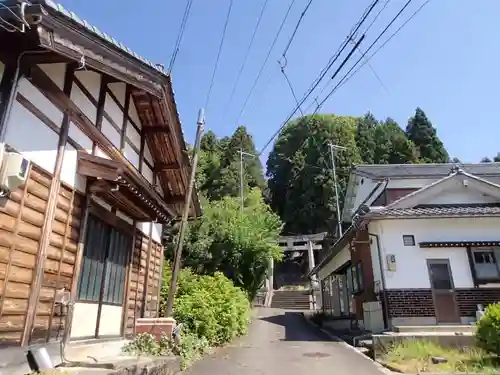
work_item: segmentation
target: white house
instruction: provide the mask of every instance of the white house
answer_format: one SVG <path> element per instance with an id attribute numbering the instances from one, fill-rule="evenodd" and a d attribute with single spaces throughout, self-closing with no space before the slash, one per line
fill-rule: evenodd
<path id="1" fill-rule="evenodd" d="M 496 184 L 500 176 L 500 163 L 456 166 L 450 164 L 432 165 L 358 166 L 354 168 L 349 184 L 352 190 L 346 204 L 351 206 L 351 224 L 320 264 L 313 271 L 321 279 L 323 291 L 323 306 L 326 312 L 340 320 L 345 319 L 379 329 L 396 325 L 420 325 L 446 323 L 467 323 L 474 320 L 478 304 L 486 305 L 500 300 L 500 271 L 496 260 L 500 253 L 500 185 Z M 380 323 L 366 322 L 367 317 L 376 309 L 379 304 Z M 343 217 L 348 220 L 349 209 L 345 208 Z"/>
<path id="2" fill-rule="evenodd" d="M 8 164 L 7 178 L 1 178 L 0 219 L 0 368 L 25 360 L 25 349 L 40 343 L 59 352 L 59 341 L 68 331 L 72 340 L 120 338 L 134 334 L 137 318 L 157 316 L 163 261 L 162 224 L 181 215 L 191 169 L 170 79 L 162 68 L 137 55 L 117 41 L 50 0 L 7 0 L 0 2 L 0 148 L 2 172 Z M 199 214 L 199 204 L 195 192 L 191 209 L 191 216 Z M 61 301 L 68 298 L 75 302 L 71 315 Z"/>

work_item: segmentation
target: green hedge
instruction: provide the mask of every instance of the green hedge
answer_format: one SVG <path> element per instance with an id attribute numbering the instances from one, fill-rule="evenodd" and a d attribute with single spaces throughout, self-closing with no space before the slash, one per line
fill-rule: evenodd
<path id="1" fill-rule="evenodd" d="M 477 323 L 477 327 L 476 338 L 478 346 L 484 350 L 495 355 L 500 356 L 500 303 L 490 304 L 486 309 L 484 315 Z"/>
<path id="2" fill-rule="evenodd" d="M 189 269 L 182 269 L 179 276 L 177 292 L 174 301 L 173 315 L 177 322 L 184 324 L 183 332 L 188 333 L 207 341 L 210 346 L 219 346 L 230 341 L 235 337 L 246 333 L 250 319 L 251 310 L 249 302 L 245 292 L 239 288 L 235 287 L 231 281 L 221 273 L 217 273 L 212 276 L 195 274 Z M 163 315 L 165 311 L 166 302 L 171 274 L 171 268 L 169 264 L 165 268 L 161 295 L 160 308 Z"/>

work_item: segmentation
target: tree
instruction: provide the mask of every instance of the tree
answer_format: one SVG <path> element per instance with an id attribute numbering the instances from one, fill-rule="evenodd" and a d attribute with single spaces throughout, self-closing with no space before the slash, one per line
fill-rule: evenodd
<path id="1" fill-rule="evenodd" d="M 487 163 L 496 162 L 500 162 L 500 151 L 498 154 L 491 159 L 492 158 L 486 157 L 482 158 L 480 162 L 481 163 Z"/>
<path id="2" fill-rule="evenodd" d="M 415 145 L 420 155 L 421 161 L 425 163 L 445 163 L 449 161 L 449 156 L 443 144 L 437 135 L 436 130 L 421 108 L 417 107 L 414 116 L 409 119 L 406 129 L 406 134 L 409 140 L 411 140 Z"/>
<path id="3" fill-rule="evenodd" d="M 200 146 L 200 164 L 199 171 L 197 175 L 197 183 L 200 190 L 209 200 L 220 199 L 225 196 L 230 196 L 235 197 L 240 195 L 240 163 L 239 150 L 255 155 L 257 154 L 253 140 L 244 126 L 239 126 L 231 137 L 225 137 L 219 140 L 213 132 L 206 133 L 202 138 Z M 249 157 L 244 157 L 244 171 L 243 178 L 245 191 L 255 187 L 262 189 L 265 187 L 262 165 L 258 157 L 253 158 Z"/>
<path id="4" fill-rule="evenodd" d="M 356 132 L 356 136 L 355 140 L 360 153 L 360 156 L 364 164 L 370 164 L 374 163 L 375 159 L 375 151 L 376 143 L 374 138 L 375 132 L 378 122 L 372 114 L 369 112 L 362 117 L 361 117 L 356 120 L 357 126 Z"/>
<path id="5" fill-rule="evenodd" d="M 240 211 L 240 199 L 232 197 L 225 197 L 220 200 L 210 201 L 204 209 L 204 215 L 190 225 L 186 237 L 183 266 L 192 268 L 196 273 L 212 275 L 219 271 L 232 280 L 238 286 L 246 291 L 251 300 L 262 284 L 267 271 L 270 257 L 276 260 L 281 259 L 282 252 L 277 242 L 282 226 L 280 219 L 263 201 L 260 189 L 252 188 L 246 197 L 243 212 Z M 167 252 L 170 259 L 173 255 L 173 248 L 169 248 Z"/>
<path id="6" fill-rule="evenodd" d="M 356 137 L 357 127 L 356 118 L 331 115 L 313 115 L 299 118 L 287 124 L 280 134 L 269 156 L 267 164 L 267 172 L 270 204 L 274 211 L 278 213 L 285 224 L 284 233 L 301 233 L 306 234 L 324 231 L 331 231 L 336 220 L 336 210 L 334 182 L 327 141 L 346 147 L 345 151 L 337 152 L 335 161 L 339 187 L 339 196 L 342 201 L 352 163 L 360 163 L 361 159 L 356 144 Z"/>
<path id="7" fill-rule="evenodd" d="M 397 123 L 392 118 L 387 118 L 384 122 L 380 123 L 374 130 L 374 158 L 373 160 L 375 164 L 396 164 L 417 163 L 419 155 L 416 148 L 412 141 L 407 138 L 406 135 Z"/>
<path id="8" fill-rule="evenodd" d="M 490 163 L 493 161 L 488 157 L 483 157 L 480 162 L 481 163 Z"/>
<path id="9" fill-rule="evenodd" d="M 453 157 L 449 162 L 451 163 L 460 164 L 461 162 L 459 158 L 455 157 Z"/>

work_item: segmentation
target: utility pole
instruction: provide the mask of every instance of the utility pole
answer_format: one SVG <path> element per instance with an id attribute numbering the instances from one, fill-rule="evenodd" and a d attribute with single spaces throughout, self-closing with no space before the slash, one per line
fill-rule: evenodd
<path id="1" fill-rule="evenodd" d="M 339 150 L 342 151 L 346 150 L 346 148 L 341 146 L 332 144 L 332 142 L 328 142 L 328 145 L 330 149 L 330 153 L 332 164 L 332 169 L 334 181 L 335 196 L 336 200 L 337 221 L 338 227 L 339 237 L 342 236 L 343 232 L 342 233 L 341 216 L 339 202 L 338 185 L 337 180 L 336 169 L 335 158 L 334 149 L 335 151 Z"/>
<path id="2" fill-rule="evenodd" d="M 242 213 L 244 206 L 244 185 L 243 181 L 244 171 L 244 163 L 243 165 L 244 160 L 244 156 L 255 157 L 255 155 L 245 152 L 244 152 L 241 147 L 239 151 L 240 157 L 240 194 L 241 204 L 240 209 Z"/>
<path id="3" fill-rule="evenodd" d="M 166 316 L 171 318 L 172 314 L 174 297 L 176 292 L 178 275 L 180 268 L 181 258 L 184 240 L 192 197 L 195 182 L 197 165 L 201 139 L 205 122 L 204 115 L 204 110 L 200 109 L 197 122 L 197 129 L 193 153 L 191 171 L 188 189 L 186 193 L 182 218 L 180 226 L 179 235 L 172 272 L 167 299 Z"/>

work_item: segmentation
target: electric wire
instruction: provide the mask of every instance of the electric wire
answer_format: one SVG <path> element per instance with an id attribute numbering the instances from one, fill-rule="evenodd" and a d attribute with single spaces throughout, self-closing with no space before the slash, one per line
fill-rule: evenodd
<path id="1" fill-rule="evenodd" d="M 222 50 L 226 34 L 228 23 L 230 18 L 231 12 L 233 5 L 233 0 L 229 0 L 229 6 L 224 25 L 223 32 L 219 46 L 215 64 L 214 67 L 207 95 L 204 108 L 207 109 L 209 102 L 214 82 Z"/>
<path id="2" fill-rule="evenodd" d="M 284 76 L 287 83 L 289 87 L 293 97 L 296 103 L 299 107 L 299 111 L 303 117 L 304 113 L 302 110 L 300 105 L 299 105 L 299 101 L 294 90 L 290 80 L 288 76 L 285 71 L 284 67 L 281 67 L 281 71 Z"/>
<path id="3" fill-rule="evenodd" d="M 293 6 L 296 0 L 292 0 L 284 17 L 279 28 L 271 45 L 269 49 L 265 59 L 251 88 L 244 102 L 243 106 L 238 115 L 236 123 L 239 123 L 242 115 L 255 88 L 257 84 L 269 59 L 271 53 L 279 37 L 288 17 Z"/>
<path id="4" fill-rule="evenodd" d="M 334 55 L 330 59 L 326 67 L 321 71 L 319 76 L 313 82 L 311 86 L 306 92 L 301 99 L 298 104 L 291 113 L 266 143 L 259 153 L 260 156 L 270 144 L 273 140 L 282 130 L 304 102 L 305 102 L 320 83 L 321 81 L 333 65 L 349 43 L 350 40 L 356 33 L 362 25 L 378 3 L 380 0 L 374 0 L 370 6 L 365 10 L 360 20 L 355 25 L 351 30 L 346 39 L 341 46 Z"/>
<path id="5" fill-rule="evenodd" d="M 313 0 L 309 0 L 300 17 L 289 40 L 282 54 L 282 56 L 286 61 L 286 55 L 293 41 L 302 21 L 309 8 L 312 3 Z"/>
<path id="6" fill-rule="evenodd" d="M 336 92 L 342 83 L 346 78 L 356 67 L 365 57 L 366 55 L 373 47 L 399 17 L 413 0 L 408 0 L 402 8 L 383 30 L 379 35 L 365 51 L 362 55 L 340 81 L 318 105 L 313 113 L 317 113 L 322 106 L 331 96 L 335 92 Z M 412 15 L 411 18 L 422 9 L 429 0 L 422 5 L 417 11 L 417 12 Z"/>
<path id="7" fill-rule="evenodd" d="M 182 39 L 186 26 L 189 16 L 193 0 L 187 0 L 186 6 L 183 17 L 180 27 L 178 35 L 171 58 L 169 66 L 168 73 L 170 75 L 173 69 L 180 46 Z"/>
<path id="8" fill-rule="evenodd" d="M 341 80 L 338 88 L 342 87 L 348 81 L 365 65 L 370 63 L 368 62 L 388 43 L 400 32 L 402 28 L 408 24 L 431 0 L 427 0 L 404 22 L 382 45 L 377 48 L 377 50 L 367 58 L 365 60 L 359 67 L 348 76 L 344 76 L 343 80 Z"/>
<path id="9" fill-rule="evenodd" d="M 370 30 L 381 14 L 386 8 L 391 0 L 386 0 L 386 1 L 381 9 L 380 9 L 371 22 L 365 30 L 364 32 L 365 36 L 368 32 Z M 323 86 L 313 102 L 306 108 L 305 112 L 308 112 L 309 110 L 313 105 L 319 98 L 330 84 L 333 81 L 329 80 L 323 85 Z M 354 32 L 352 37 L 348 37 L 347 43 L 351 42 L 351 43 L 355 44 L 355 34 Z M 383 87 L 384 86 L 380 78 L 376 72 L 374 72 L 375 75 Z M 359 50 L 361 54 L 363 53 L 359 47 L 358 48 L 358 52 Z"/>
<path id="10" fill-rule="evenodd" d="M 234 96 L 241 77 L 243 71 L 246 66 L 250 52 L 254 42 L 256 34 L 259 28 L 265 10 L 269 0 L 265 0 L 261 9 L 257 22 L 254 27 L 251 38 L 242 63 L 238 72 L 237 77 L 231 92 L 226 108 L 230 108 L 231 105 L 234 99 Z M 224 122 L 227 111 L 225 111 L 224 116 L 222 122 Z"/>

